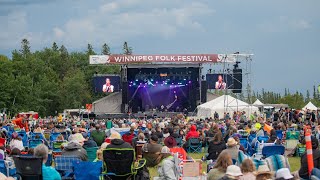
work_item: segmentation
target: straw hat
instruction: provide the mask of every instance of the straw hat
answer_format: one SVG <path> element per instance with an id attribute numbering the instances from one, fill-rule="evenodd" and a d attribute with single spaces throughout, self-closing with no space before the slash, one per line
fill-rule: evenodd
<path id="1" fill-rule="evenodd" d="M 107 138 L 112 140 L 113 139 L 121 139 L 121 135 L 117 132 L 112 132 L 109 138 Z"/>
<path id="2" fill-rule="evenodd" d="M 234 138 L 229 138 L 226 145 L 229 147 L 231 147 L 237 145 L 237 143 Z"/>
<path id="3" fill-rule="evenodd" d="M 163 146 L 161 150 L 161 153 L 164 154 L 171 154 L 170 150 L 167 146 Z"/>
<path id="4" fill-rule="evenodd" d="M 267 165 L 261 165 L 258 167 L 257 174 L 257 175 L 262 174 L 272 174 L 272 173 Z"/>

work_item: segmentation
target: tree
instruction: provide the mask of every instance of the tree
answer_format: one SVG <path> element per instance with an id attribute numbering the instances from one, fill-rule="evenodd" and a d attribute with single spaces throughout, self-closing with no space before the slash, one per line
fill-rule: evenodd
<path id="1" fill-rule="evenodd" d="M 306 101 L 305 99 L 306 103 L 310 101 L 310 94 L 309 90 L 307 90 L 306 95 Z"/>
<path id="2" fill-rule="evenodd" d="M 126 55 L 132 55 L 132 47 L 129 47 L 127 43 L 128 42 L 124 42 L 123 49 L 123 54 Z"/>
<path id="3" fill-rule="evenodd" d="M 58 51 L 59 49 L 59 48 L 56 42 L 54 42 L 52 46 L 52 50 L 54 51 Z"/>
<path id="4" fill-rule="evenodd" d="M 313 99 L 317 99 L 317 97 L 316 86 L 314 84 L 313 89 Z"/>
<path id="5" fill-rule="evenodd" d="M 110 48 L 105 42 L 102 47 L 102 54 L 105 55 L 110 55 L 111 54 L 110 49 Z"/>
<path id="6" fill-rule="evenodd" d="M 27 39 L 23 39 L 21 42 L 21 49 L 19 50 L 21 54 L 25 57 L 31 53 L 30 49 L 31 47 L 30 48 L 30 43 Z"/>
<path id="7" fill-rule="evenodd" d="M 93 55 L 97 54 L 95 53 L 91 44 L 88 44 L 87 47 L 87 52 L 86 50 L 87 55 Z"/>

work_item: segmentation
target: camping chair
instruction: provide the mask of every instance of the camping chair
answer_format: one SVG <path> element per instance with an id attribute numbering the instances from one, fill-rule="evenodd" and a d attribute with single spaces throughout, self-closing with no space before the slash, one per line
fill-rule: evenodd
<path id="1" fill-rule="evenodd" d="M 103 174 L 108 178 L 113 179 L 128 179 L 136 174 L 137 174 L 138 170 L 142 169 L 145 165 L 146 164 L 146 160 L 144 159 L 140 159 L 137 167 L 135 167 L 134 156 L 135 158 L 135 153 L 133 148 L 108 148 L 103 151 L 104 166 L 104 170 Z"/>
<path id="2" fill-rule="evenodd" d="M 46 140 L 50 140 L 50 138 L 51 132 L 47 130 L 45 131 L 44 132 L 44 137 Z"/>
<path id="3" fill-rule="evenodd" d="M 5 148 L 6 144 L 6 139 L 4 138 L 0 138 L 0 145 L 3 145 Z"/>
<path id="4" fill-rule="evenodd" d="M 87 151 L 88 161 L 92 162 L 93 161 L 96 159 L 96 153 L 98 149 L 98 147 L 92 147 L 90 148 L 86 148 L 85 150 Z"/>
<path id="5" fill-rule="evenodd" d="M 250 134 L 248 137 L 248 142 L 251 144 L 254 139 L 256 138 L 256 134 Z"/>
<path id="6" fill-rule="evenodd" d="M 243 146 L 246 151 L 247 151 L 249 146 L 247 138 L 240 138 L 239 141 L 240 139 L 240 144 Z"/>
<path id="7" fill-rule="evenodd" d="M 31 133 L 30 138 L 32 140 L 36 140 L 34 139 L 39 140 L 37 139 L 44 140 L 45 139 L 42 133 Z"/>
<path id="8" fill-rule="evenodd" d="M 187 151 L 189 153 L 201 153 L 202 149 L 202 144 L 200 138 L 191 138 L 188 140 L 188 144 Z"/>
<path id="9" fill-rule="evenodd" d="M 182 145 L 182 137 L 178 137 L 180 138 L 175 138 L 176 142 L 177 142 L 177 146 L 180 147 L 182 147 L 183 143 Z"/>
<path id="10" fill-rule="evenodd" d="M 269 137 L 267 136 L 259 136 L 257 137 L 257 141 L 259 141 L 261 143 L 266 143 L 269 139 Z"/>
<path id="11" fill-rule="evenodd" d="M 240 134 L 242 138 L 246 138 L 250 135 L 249 134 L 246 130 L 238 130 L 237 133 Z"/>
<path id="12" fill-rule="evenodd" d="M 19 178 L 20 176 L 20 179 L 27 180 L 34 180 L 39 179 L 37 180 L 42 180 L 42 161 L 43 159 L 39 157 L 29 156 L 14 156 L 13 159 L 16 167 L 16 171 Z"/>
<path id="13" fill-rule="evenodd" d="M 285 147 L 281 145 L 274 145 L 272 146 L 264 146 L 262 149 L 262 155 L 267 158 L 268 157 L 274 155 L 284 155 L 285 149 Z"/>
<path id="14" fill-rule="evenodd" d="M 286 136 L 285 145 L 286 149 L 292 150 L 293 149 L 297 147 L 295 146 L 297 146 L 299 142 L 300 132 L 298 131 L 288 131 L 286 132 Z"/>
<path id="15" fill-rule="evenodd" d="M 54 161 L 55 167 L 55 168 L 60 174 L 63 180 L 64 179 L 74 179 L 74 175 L 73 168 L 74 168 L 73 164 L 76 163 L 80 163 L 81 161 L 81 159 L 79 157 L 75 156 L 57 156 Z"/>
<path id="16" fill-rule="evenodd" d="M 283 131 L 281 130 L 276 130 L 276 134 L 279 139 L 282 140 L 283 136 Z"/>
<path id="17" fill-rule="evenodd" d="M 99 180 L 102 172 L 103 161 L 91 162 L 82 161 L 82 162 L 75 163 L 73 164 L 74 170 L 74 175 L 76 180 Z M 89 167 L 91 168 L 88 168 Z"/>
<path id="18" fill-rule="evenodd" d="M 16 173 L 16 167 L 13 166 L 13 162 L 11 161 L 0 160 L 0 172 L 7 176 L 14 176 Z"/>
<path id="19" fill-rule="evenodd" d="M 35 148 L 36 147 L 40 144 L 43 144 L 45 142 L 43 140 L 39 139 L 33 139 L 35 140 L 29 140 L 28 143 L 29 150 L 31 148 Z"/>
<path id="20" fill-rule="evenodd" d="M 56 141 L 57 137 L 62 134 L 60 133 L 51 133 L 50 136 L 49 140 L 50 138 L 50 142 Z"/>
<path id="21" fill-rule="evenodd" d="M 300 144 L 298 144 L 296 148 L 296 156 L 297 154 L 300 158 L 305 152 L 306 150 L 306 145 Z"/>
<path id="22" fill-rule="evenodd" d="M 68 140 L 68 139 L 70 135 L 68 131 L 63 131 L 65 132 L 61 132 L 61 136 L 62 134 L 64 138 L 66 140 Z M 89 137 L 89 136 L 88 135 L 88 137 Z"/>
<path id="23" fill-rule="evenodd" d="M 20 131 L 18 132 L 17 132 L 19 137 L 21 137 L 23 144 L 24 147 L 28 147 L 28 137 L 25 131 Z"/>
<path id="24" fill-rule="evenodd" d="M 282 168 L 286 168 L 290 169 L 290 167 L 289 163 L 288 158 L 282 155 L 272 155 L 265 159 L 265 161 L 269 168 L 271 172 L 274 172 Z"/>

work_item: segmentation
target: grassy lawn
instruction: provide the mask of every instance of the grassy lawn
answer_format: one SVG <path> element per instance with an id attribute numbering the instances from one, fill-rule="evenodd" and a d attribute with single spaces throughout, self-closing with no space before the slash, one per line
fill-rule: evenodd
<path id="1" fill-rule="evenodd" d="M 289 157 L 289 160 L 291 171 L 292 172 L 299 170 L 300 166 L 300 157 Z M 202 158 L 201 157 L 205 154 L 203 153 L 188 153 L 188 155 L 192 157 L 192 158 L 197 160 Z M 157 167 L 153 167 L 155 168 L 149 168 L 149 172 L 150 172 L 151 179 L 153 179 L 153 177 L 158 176 Z M 206 163 L 202 163 L 202 170 L 205 171 L 206 171 Z"/>

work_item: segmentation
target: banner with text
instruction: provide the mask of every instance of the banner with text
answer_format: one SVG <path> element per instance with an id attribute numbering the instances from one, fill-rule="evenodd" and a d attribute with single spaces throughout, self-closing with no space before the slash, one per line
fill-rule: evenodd
<path id="1" fill-rule="evenodd" d="M 210 63 L 227 62 L 231 63 L 236 61 L 236 58 L 234 56 L 230 56 L 222 54 L 187 54 L 185 55 L 90 55 L 90 64 L 124 64 L 145 63 L 165 62 L 178 63 Z"/>

